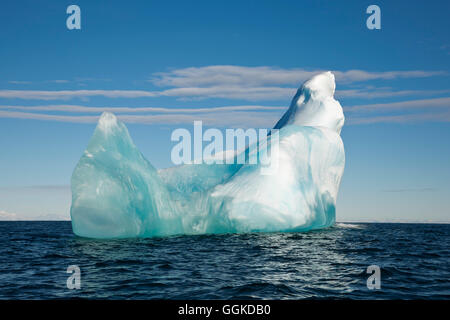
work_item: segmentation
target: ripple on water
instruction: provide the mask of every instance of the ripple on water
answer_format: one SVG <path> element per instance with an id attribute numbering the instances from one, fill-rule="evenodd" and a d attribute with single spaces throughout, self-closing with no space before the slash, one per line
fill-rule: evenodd
<path id="1" fill-rule="evenodd" d="M 397 299 L 408 298 L 440 299 L 450 297 L 450 278 L 449 255 L 450 225 L 339 223 L 325 230 L 302 233 L 265 233 L 186 236 L 147 239 L 101 240 L 82 239 L 73 236 L 70 222 L 0 222 L 0 255 L 3 261 L 0 265 L 0 299 L 12 299 L 84 298 L 123 299 L 296 299 L 310 298 Z M 373 263 L 381 267 L 382 289 L 375 292 L 366 288 L 367 267 Z M 82 289 L 74 291 L 66 289 L 67 267 L 72 264 L 79 265 L 82 273 Z"/>

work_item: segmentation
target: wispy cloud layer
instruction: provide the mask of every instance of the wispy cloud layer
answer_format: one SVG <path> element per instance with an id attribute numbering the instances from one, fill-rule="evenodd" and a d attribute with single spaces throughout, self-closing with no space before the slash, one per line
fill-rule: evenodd
<path id="1" fill-rule="evenodd" d="M 346 124 L 349 125 L 358 125 L 380 123 L 412 123 L 435 122 L 450 122 L 450 112 L 441 112 L 437 113 L 433 112 L 425 112 L 427 113 L 412 114 L 390 115 L 374 116 L 352 117 L 349 118 Z"/>
<path id="2" fill-rule="evenodd" d="M 190 125 L 195 121 L 203 121 L 205 125 L 223 127 L 259 127 L 263 128 L 272 127 L 275 123 L 282 113 L 244 112 L 233 112 L 222 111 L 213 113 L 210 112 L 191 114 L 168 114 L 142 115 L 120 114 L 118 118 L 127 123 L 156 124 L 186 124 Z M 24 112 L 4 111 L 0 111 L 0 118 L 30 119 L 39 120 L 78 123 L 96 123 L 100 115 L 92 116 L 55 115 Z"/>
<path id="3" fill-rule="evenodd" d="M 365 99 L 388 98 L 393 97 L 416 96 L 427 96 L 447 94 L 450 93 L 450 90 L 393 90 L 390 88 L 364 88 L 360 89 L 336 90 L 335 96 L 338 98 L 356 98 Z"/>
<path id="4" fill-rule="evenodd" d="M 69 221 L 70 217 L 68 215 L 50 214 L 31 215 L 8 212 L 3 210 L 0 210 L 0 221 Z"/>
<path id="5" fill-rule="evenodd" d="M 15 213 L 8 212 L 3 210 L 0 210 L 0 221 L 10 221 L 19 220 L 19 216 Z"/>
<path id="6" fill-rule="evenodd" d="M 396 193 L 415 192 L 432 192 L 436 191 L 436 188 L 427 187 L 423 187 L 421 188 L 409 188 L 391 189 L 385 189 L 381 190 L 382 192 L 391 193 Z"/>
<path id="7" fill-rule="evenodd" d="M 149 81 L 161 86 L 188 87 L 222 86 L 226 85 L 231 86 L 239 86 L 252 87 L 278 85 L 294 85 L 305 81 L 318 73 L 329 70 L 308 70 L 296 68 L 290 69 L 286 69 L 266 66 L 256 67 L 251 67 L 227 65 L 213 65 L 215 66 L 193 67 L 173 70 L 169 72 L 156 73 Z M 421 78 L 441 75 L 445 75 L 447 72 L 439 71 L 424 71 L 420 70 L 406 71 L 397 71 L 375 72 L 360 70 L 356 70 L 340 71 L 333 71 L 337 81 L 345 83 L 351 83 L 382 79 L 411 78 Z"/>
<path id="8" fill-rule="evenodd" d="M 32 119 L 39 120 L 84 123 L 95 123 L 101 113 L 107 111 L 116 113 L 122 121 L 129 123 L 162 124 L 191 124 L 195 121 L 202 120 L 208 125 L 231 127 L 271 127 L 287 108 L 280 106 L 266 106 L 254 105 L 228 106 L 209 108 L 169 108 L 147 107 L 136 108 L 122 107 L 92 107 L 76 105 L 21 106 L 0 105 L 0 118 Z M 378 123 L 404 123 L 429 121 L 442 122 L 450 122 L 450 97 L 432 99 L 412 100 L 397 102 L 360 105 L 344 107 L 347 125 Z M 41 112 L 61 112 L 65 114 L 50 114 Z M 79 114 L 93 114 L 91 115 L 72 115 Z"/>
<path id="9" fill-rule="evenodd" d="M 229 100 L 265 101 L 278 100 L 288 101 L 295 93 L 298 85 L 323 70 L 308 70 L 296 68 L 286 69 L 266 66 L 252 67 L 225 65 L 208 66 L 177 69 L 166 72 L 155 73 L 148 81 L 154 85 L 152 90 L 0 90 L 0 99 L 41 100 L 47 101 L 79 98 L 84 99 L 97 96 L 108 98 L 143 98 L 172 97 L 178 100 L 217 98 Z M 131 123 L 166 124 L 189 124 L 196 120 L 202 120 L 208 125 L 236 127 L 246 127 L 250 126 L 271 127 L 274 123 L 287 108 L 287 101 L 285 106 L 265 106 L 256 104 L 242 105 L 233 105 L 209 108 L 118 107 L 95 107 L 72 104 L 58 104 L 27 106 L 23 105 L 0 105 L 0 118 L 10 118 L 83 123 L 95 123 L 101 113 L 107 111 L 117 113 L 123 121 Z M 336 97 L 340 99 L 347 98 L 370 99 L 393 97 L 408 97 L 416 99 L 403 101 L 349 106 L 344 108 L 348 124 L 364 124 L 384 122 L 409 122 L 432 121 L 449 122 L 450 104 L 450 97 L 438 97 L 450 94 L 450 90 L 397 90 L 388 85 L 380 86 L 364 83 L 375 80 L 384 80 L 449 76 L 445 71 L 425 71 L 421 70 L 376 72 L 361 70 L 352 70 L 342 71 L 334 71 L 338 85 Z M 68 80 L 53 80 L 54 83 L 67 84 Z M 70 82 L 91 81 L 96 79 L 77 79 Z M 417 97 L 436 96 L 428 100 Z M 17 84 L 28 84 L 28 82 L 17 82 Z"/>
<path id="10" fill-rule="evenodd" d="M 265 106 L 253 105 L 231 106 L 226 106 L 206 108 L 173 108 L 151 107 L 140 107 L 136 108 L 126 107 L 92 107 L 77 105 L 53 105 L 31 106 L 22 106 L 0 105 L 0 110 L 4 109 L 26 111 L 57 111 L 77 113 L 99 113 L 103 112 L 126 113 L 147 113 L 151 112 L 160 113 L 213 113 L 219 111 L 258 111 L 281 110 L 285 110 L 287 107 L 279 106 Z"/>
<path id="11" fill-rule="evenodd" d="M 87 98 L 95 96 L 100 96 L 108 98 L 139 98 L 172 97 L 179 99 L 204 99 L 211 98 L 234 99 L 253 101 L 284 99 L 293 95 L 301 83 L 315 75 L 326 70 L 307 70 L 295 68 L 287 69 L 266 66 L 256 67 L 251 67 L 227 65 L 215 65 L 211 66 L 183 68 L 164 72 L 154 73 L 148 81 L 163 89 L 159 90 L 63 90 L 55 91 L 33 90 L 0 90 L 0 98 L 13 99 L 40 100 L 66 100 L 76 98 Z M 448 75 L 443 71 L 425 71 L 421 70 L 372 72 L 363 70 L 356 70 L 340 71 L 333 71 L 339 84 L 347 85 L 375 80 L 387 80 L 407 78 L 420 78 L 442 76 Z M 336 94 L 339 97 L 374 98 L 413 95 L 427 95 L 450 92 L 448 90 L 435 91 L 425 90 L 393 90 L 389 88 L 376 88 L 371 85 L 364 88 L 338 90 Z M 53 80 L 54 83 L 69 83 L 69 80 Z M 85 82 L 91 79 L 81 79 Z M 19 80 L 14 82 L 20 84 Z M 78 79 L 74 82 L 82 81 Z"/>
<path id="12" fill-rule="evenodd" d="M 398 102 L 375 104 L 352 106 L 343 109 L 347 112 L 360 112 L 364 111 L 369 112 L 381 111 L 404 110 L 422 109 L 441 108 L 446 108 L 450 110 L 450 97 L 445 97 L 443 98 L 428 99 L 416 100 L 410 100 Z"/>
<path id="13" fill-rule="evenodd" d="M 298 88 L 264 87 L 250 87 L 226 86 L 217 86 L 204 88 L 194 87 L 177 88 L 160 91 L 130 90 L 72 90 L 50 91 L 28 90 L 0 90 L 0 98 L 10 99 L 33 100 L 69 100 L 75 98 L 87 98 L 96 96 L 100 96 L 108 98 L 142 98 L 167 97 L 199 99 L 213 98 L 234 99 L 253 101 L 274 100 L 285 99 L 294 95 Z M 385 88 L 365 88 L 359 89 L 336 90 L 336 97 L 341 98 L 359 98 L 366 99 L 407 96 L 446 94 L 450 92 L 450 90 L 401 90 L 397 91 Z"/>
<path id="14" fill-rule="evenodd" d="M 347 117 L 347 125 L 382 123 L 409 123 L 432 122 L 450 122 L 450 96 L 443 98 L 428 99 L 416 100 L 410 100 L 398 102 L 373 104 L 353 106 L 343 108 Z"/>
<path id="15" fill-rule="evenodd" d="M 157 93 L 139 90 L 69 90 L 53 91 L 31 90 L 0 90 L 0 98 L 15 99 L 44 100 L 65 100 L 77 97 L 83 97 L 102 96 L 110 98 L 130 98 L 149 97 L 153 97 L 157 95 Z"/>
<path id="16" fill-rule="evenodd" d="M 296 88 L 266 87 L 253 87 L 225 86 L 215 86 L 213 87 L 191 87 L 175 88 L 159 91 L 131 90 L 63 90 L 55 91 L 33 90 L 0 90 L 0 98 L 13 99 L 36 100 L 67 100 L 75 98 L 85 98 L 99 96 L 110 98 L 143 98 L 166 97 L 203 99 L 208 98 L 240 99 L 247 100 L 270 100 L 284 98 L 291 96 L 295 94 Z"/>

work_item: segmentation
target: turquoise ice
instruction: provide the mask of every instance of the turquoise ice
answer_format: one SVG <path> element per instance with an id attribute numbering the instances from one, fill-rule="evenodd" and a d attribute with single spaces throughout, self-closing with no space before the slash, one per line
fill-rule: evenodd
<path id="1" fill-rule="evenodd" d="M 327 72 L 318 75 L 304 83 L 295 96 L 289 109 L 275 126 L 279 131 L 279 143 L 276 148 L 269 137 L 259 143 L 264 147 L 252 152 L 245 150 L 249 157 L 259 157 L 264 150 L 272 161 L 277 160 L 277 165 L 273 172 L 262 174 L 262 164 L 187 164 L 157 171 L 135 146 L 125 125 L 110 113 L 103 113 L 88 146 L 74 170 L 72 178 L 72 199 L 71 214 L 73 231 L 78 236 L 96 238 L 146 237 L 185 234 L 248 232 L 301 231 L 328 227 L 335 223 L 336 199 L 345 163 L 345 154 L 340 132 L 345 120 L 340 103 L 334 99 L 335 83 L 333 73 Z"/>

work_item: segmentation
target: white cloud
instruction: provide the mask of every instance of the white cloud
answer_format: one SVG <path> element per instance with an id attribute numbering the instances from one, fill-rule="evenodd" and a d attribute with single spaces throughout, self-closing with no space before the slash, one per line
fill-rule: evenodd
<path id="1" fill-rule="evenodd" d="M 70 221 L 70 215 L 52 214 L 43 214 L 35 216 L 31 217 L 27 217 L 23 219 L 25 220 L 44 221 Z"/>
<path id="2" fill-rule="evenodd" d="M 226 65 L 213 65 L 215 66 L 197 67 L 193 67 L 173 70 L 168 72 L 155 73 L 153 78 L 148 80 L 160 86 L 185 87 L 225 86 L 246 86 L 244 87 L 288 84 L 296 84 L 304 81 L 321 71 L 307 71 L 299 69 L 282 69 L 264 66 L 260 67 L 249 67 Z"/>
<path id="3" fill-rule="evenodd" d="M 70 219 L 69 215 L 49 214 L 42 214 L 33 216 L 24 214 L 13 213 L 1 210 L 0 211 L 0 221 L 69 221 Z"/>
<path id="4" fill-rule="evenodd" d="M 171 97 L 182 99 L 203 99 L 212 98 L 235 99 L 251 101 L 272 100 L 289 100 L 296 92 L 297 88 L 273 87 L 251 87 L 231 86 L 227 85 L 225 86 L 201 87 L 187 87 L 175 88 L 159 91 L 131 90 L 72 90 L 50 91 L 28 90 L 0 90 L 0 98 L 12 99 L 35 100 L 67 100 L 75 98 L 84 98 L 96 96 L 102 96 L 108 98 L 136 98 Z M 341 98 L 363 98 L 367 99 L 415 95 L 423 95 L 444 94 L 450 92 L 450 90 L 402 90 L 396 91 L 391 89 L 381 88 L 365 88 L 361 89 L 348 89 L 336 91 L 336 97 Z"/>
<path id="5" fill-rule="evenodd" d="M 126 107 L 92 107 L 77 105 L 52 105 L 30 106 L 22 106 L 0 105 L 0 109 L 27 111 L 31 112 L 40 111 L 56 111 L 76 113 L 99 113 L 103 112 L 126 113 L 147 113 L 151 112 L 160 113 L 212 113 L 220 111 L 255 111 L 286 110 L 287 107 L 277 106 L 244 105 L 240 106 L 228 106 L 201 108 L 173 108 L 151 107 L 140 107 L 136 108 Z"/>
<path id="6" fill-rule="evenodd" d="M 2 210 L 0 210 L 0 221 L 10 221 L 21 220 L 16 213 L 7 212 Z"/>
<path id="7" fill-rule="evenodd" d="M 194 67 L 172 70 L 168 72 L 154 73 L 149 81 L 158 86 L 168 88 L 161 90 L 67 90 L 53 91 L 31 90 L 0 90 L 0 98 L 43 100 L 64 100 L 76 98 L 85 98 L 95 96 L 101 96 L 109 98 L 135 98 L 174 97 L 180 99 L 201 99 L 212 98 L 237 99 L 253 101 L 260 100 L 288 99 L 295 94 L 296 89 L 306 80 L 316 74 L 326 70 L 307 70 L 296 68 L 286 69 L 266 66 L 252 67 L 225 65 L 214 65 L 203 67 Z M 405 78 L 420 78 L 447 75 L 444 71 L 424 71 L 420 70 L 372 72 L 361 70 L 349 70 L 347 71 L 334 71 L 338 85 L 362 82 L 373 80 L 383 80 Z M 339 90 L 336 96 L 367 98 L 400 96 L 411 94 L 435 94 L 435 91 L 415 91 L 409 90 L 397 91 L 382 89 L 365 88 L 361 89 Z M 52 80 L 59 83 L 66 83 L 67 80 Z M 83 79 L 84 82 L 90 79 Z"/>
<path id="8" fill-rule="evenodd" d="M 394 115 L 390 115 L 363 117 L 352 117 L 347 120 L 347 125 L 358 125 L 378 123 L 410 123 L 435 122 L 450 122 L 450 112 L 441 112 L 439 113 L 430 113 L 408 114 Z"/>
<path id="9" fill-rule="evenodd" d="M 416 100 L 412 100 L 396 102 L 389 103 L 375 104 L 362 105 L 352 106 L 344 108 L 345 112 L 349 112 L 378 111 L 406 110 L 420 109 L 441 108 L 446 108 L 450 109 L 450 97 L 445 97 L 443 98 L 428 99 Z"/>
<path id="10" fill-rule="evenodd" d="M 31 82 L 29 81 L 24 81 L 12 80 L 7 82 L 11 84 L 16 84 L 20 85 L 25 84 L 31 84 Z"/>
<path id="11" fill-rule="evenodd" d="M 214 65 L 212 66 L 183 68 L 165 72 L 155 73 L 149 81 L 161 86 L 184 87 L 227 86 L 237 86 L 252 87 L 278 85 L 298 85 L 316 74 L 327 70 L 320 69 L 314 70 L 308 70 L 297 68 L 286 69 L 266 66 L 256 67 L 251 67 L 228 65 Z M 423 70 L 373 72 L 361 70 L 349 70 L 347 71 L 333 71 L 337 81 L 348 83 L 358 82 L 381 79 L 412 78 L 418 78 L 445 75 L 447 72 L 439 71 L 421 71 Z"/>
<path id="12" fill-rule="evenodd" d="M 347 119 L 346 124 L 348 125 L 380 123 L 408 123 L 431 122 L 450 122 L 450 97 L 444 97 L 446 98 L 441 98 L 403 101 L 388 103 L 351 106 L 344 109 Z M 381 113 L 388 113 L 391 112 L 402 112 L 402 114 L 386 114 L 378 115 Z M 373 113 L 379 113 L 374 115 Z"/>
<path id="13" fill-rule="evenodd" d="M 272 127 L 288 107 L 251 105 L 237 106 L 226 106 L 210 108 L 167 108 L 149 107 L 143 108 L 113 107 L 91 107 L 75 105 L 50 105 L 48 106 L 0 106 L 0 118 L 12 118 L 81 123 L 96 123 L 100 114 L 105 111 L 115 112 L 122 121 L 129 123 L 160 124 L 191 124 L 195 121 L 200 120 L 204 121 L 206 125 L 211 125 L 225 127 Z M 449 122 L 450 97 L 432 99 L 412 100 L 389 103 L 360 105 L 344 107 L 347 125 L 356 124 L 363 124 L 379 122 L 419 122 L 430 121 Z M 34 113 L 38 111 L 59 111 L 67 113 L 93 113 L 96 115 L 51 114 Z M 392 111 L 405 113 L 400 115 L 379 115 L 379 113 L 394 112 Z M 407 114 L 418 110 L 423 113 Z M 378 115 L 366 114 L 377 112 Z"/>
<path id="14" fill-rule="evenodd" d="M 47 82 L 51 83 L 55 83 L 60 84 L 68 83 L 70 82 L 69 80 L 61 79 L 58 79 L 54 80 L 48 80 Z"/>
<path id="15" fill-rule="evenodd" d="M 160 93 L 140 90 L 71 90 L 51 91 L 29 90 L 0 90 L 0 98 L 17 99 L 49 100 L 64 100 L 79 97 L 104 96 L 110 98 L 128 98 L 151 97 L 157 96 Z"/>
<path id="16" fill-rule="evenodd" d="M 391 79 L 414 78 L 421 78 L 447 75 L 447 72 L 443 71 L 425 71 L 421 70 L 403 71 L 394 71 L 376 72 L 372 72 L 361 70 L 350 70 L 348 71 L 334 71 L 337 80 L 347 83 L 361 82 L 365 81 L 374 80 L 386 80 Z"/>
<path id="17" fill-rule="evenodd" d="M 3 187 L 5 186 L 0 187 L 0 192 L 3 191 L 16 191 L 14 192 L 21 191 L 43 191 L 69 191 L 70 193 L 70 186 L 68 185 L 32 185 L 30 186 L 13 186 Z"/>
<path id="18" fill-rule="evenodd" d="M 191 125 L 194 121 L 203 121 L 205 125 L 211 126 L 228 127 L 262 127 L 260 128 L 272 127 L 281 115 L 283 111 L 274 112 L 228 111 L 223 111 L 212 113 L 211 112 L 190 114 L 167 114 L 145 115 L 136 115 L 126 114 L 117 116 L 119 119 L 127 123 L 156 124 L 187 124 Z M 100 115 L 92 116 L 55 115 L 10 111 L 0 111 L 0 118 L 30 119 L 39 120 L 78 123 L 96 123 Z"/>
<path id="19" fill-rule="evenodd" d="M 98 120 L 98 116 L 78 116 L 56 115 L 42 114 L 22 112 L 10 111 L 0 111 L 0 118 L 4 118 L 27 119 L 40 120 L 55 121 L 64 122 L 87 123 L 93 123 Z"/>
<path id="20" fill-rule="evenodd" d="M 53 91 L 31 90 L 0 90 L 0 98 L 13 99 L 38 100 L 66 100 L 76 98 L 83 98 L 97 96 L 101 96 L 109 98 L 148 98 L 165 96 L 168 97 L 197 99 L 214 98 L 253 100 L 270 100 L 290 97 L 294 95 L 296 90 L 295 88 L 268 87 L 253 87 L 225 86 L 217 86 L 213 87 L 192 87 L 176 88 L 159 91 L 131 90 L 67 90 Z"/>
<path id="21" fill-rule="evenodd" d="M 185 87 L 169 89 L 160 92 L 160 96 L 167 96 L 189 98 L 195 98 L 199 99 L 212 98 L 237 99 L 248 100 L 252 101 L 259 100 L 290 99 L 295 93 L 297 89 L 296 88 L 270 87 L 246 87 L 234 85 L 216 85 L 218 86 L 204 87 Z"/>
<path id="22" fill-rule="evenodd" d="M 389 88 L 366 88 L 362 89 L 336 90 L 335 96 L 338 98 L 362 98 L 366 99 L 385 98 L 390 97 L 413 96 L 423 96 L 447 94 L 450 90 L 400 90 L 396 91 Z"/>

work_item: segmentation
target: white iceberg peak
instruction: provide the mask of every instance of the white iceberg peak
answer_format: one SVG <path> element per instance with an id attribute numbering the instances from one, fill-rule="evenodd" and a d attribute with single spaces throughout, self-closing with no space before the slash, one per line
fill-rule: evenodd
<path id="1" fill-rule="evenodd" d="M 315 99 L 333 97 L 335 90 L 336 85 L 335 84 L 335 78 L 333 73 L 329 71 L 322 73 L 317 75 L 305 82 L 302 87 L 305 91 L 307 89 Z"/>
<path id="2" fill-rule="evenodd" d="M 317 75 L 304 83 L 297 92 L 292 101 L 290 107 L 284 115 L 274 127 L 278 129 L 286 125 L 292 124 L 305 126 L 322 127 L 333 130 L 339 134 L 341 130 L 345 120 L 342 108 L 339 102 L 334 99 L 335 86 L 335 78 L 332 72 L 328 71 Z"/>
<path id="3" fill-rule="evenodd" d="M 98 122 L 98 128 L 106 133 L 107 132 L 109 132 L 111 128 L 117 126 L 118 124 L 116 116 L 113 113 L 109 112 L 103 112 Z"/>

